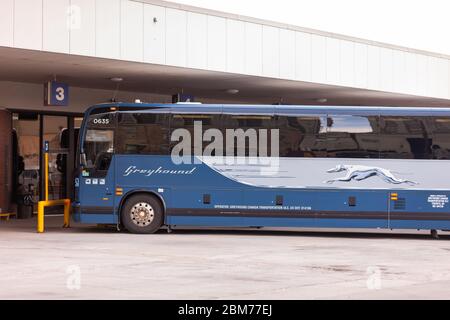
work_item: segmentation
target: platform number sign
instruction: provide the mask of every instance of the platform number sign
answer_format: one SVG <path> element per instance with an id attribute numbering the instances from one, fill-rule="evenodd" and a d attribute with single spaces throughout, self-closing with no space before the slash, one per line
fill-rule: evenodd
<path id="1" fill-rule="evenodd" d="M 45 105 L 50 106 L 67 106 L 69 102 L 69 87 L 67 84 L 61 83 L 55 81 L 51 81 L 45 84 Z"/>

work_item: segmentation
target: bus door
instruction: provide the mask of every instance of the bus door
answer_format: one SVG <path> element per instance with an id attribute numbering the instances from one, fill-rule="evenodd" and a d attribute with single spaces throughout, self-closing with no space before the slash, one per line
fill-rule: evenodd
<path id="1" fill-rule="evenodd" d="M 80 172 L 78 176 L 78 198 L 82 214 L 95 214 L 112 215 L 114 211 L 114 188 L 115 184 L 114 169 L 114 161 L 113 157 L 114 151 L 114 127 L 93 125 L 88 124 L 88 128 L 84 137 L 83 152 L 80 156 L 82 164 Z M 104 222 L 112 222 L 109 218 Z"/>

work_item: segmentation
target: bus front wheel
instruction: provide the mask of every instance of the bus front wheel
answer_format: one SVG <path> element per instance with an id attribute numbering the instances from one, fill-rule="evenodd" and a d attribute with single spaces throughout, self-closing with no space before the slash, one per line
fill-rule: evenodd
<path id="1" fill-rule="evenodd" d="M 149 234 L 154 233 L 159 230 L 163 223 L 163 210 L 161 204 L 155 197 L 144 194 L 138 194 L 128 198 L 122 208 L 121 213 L 122 223 L 129 232 L 140 234 Z"/>

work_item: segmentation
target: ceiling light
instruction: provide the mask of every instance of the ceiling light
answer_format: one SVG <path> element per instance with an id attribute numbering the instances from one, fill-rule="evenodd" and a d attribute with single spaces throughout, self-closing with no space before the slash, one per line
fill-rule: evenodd
<path id="1" fill-rule="evenodd" d="M 228 89 L 225 91 L 229 94 L 235 94 L 239 93 L 239 90 L 237 89 Z"/>
<path id="2" fill-rule="evenodd" d="M 111 80 L 109 81 L 116 82 L 118 83 L 123 81 L 123 78 L 119 77 L 114 77 L 109 79 Z"/>
<path id="3" fill-rule="evenodd" d="M 328 102 L 328 99 L 326 98 L 320 98 L 316 99 L 316 102 L 320 103 L 324 103 Z"/>

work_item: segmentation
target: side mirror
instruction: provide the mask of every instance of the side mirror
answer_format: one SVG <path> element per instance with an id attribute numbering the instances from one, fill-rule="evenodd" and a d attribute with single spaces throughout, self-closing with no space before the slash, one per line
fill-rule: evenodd
<path id="1" fill-rule="evenodd" d="M 86 154 L 84 153 L 80 153 L 80 166 L 85 167 L 87 166 Z"/>

